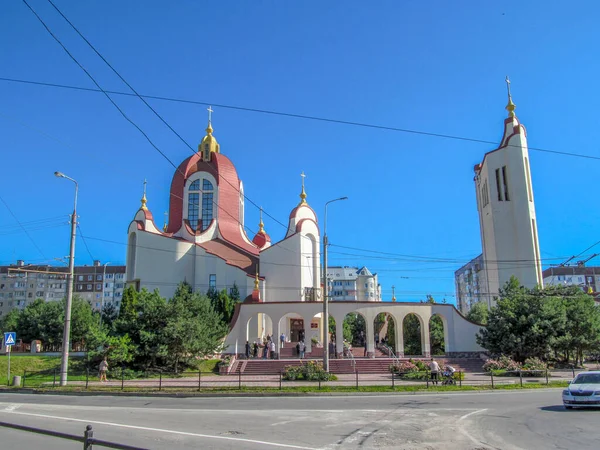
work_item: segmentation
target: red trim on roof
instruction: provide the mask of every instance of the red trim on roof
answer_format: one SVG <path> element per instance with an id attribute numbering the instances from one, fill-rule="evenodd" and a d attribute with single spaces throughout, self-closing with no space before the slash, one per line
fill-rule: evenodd
<path id="1" fill-rule="evenodd" d="M 305 219 L 301 219 L 296 225 L 296 233 L 300 232 L 302 228 L 302 226 L 305 221 L 309 221 L 314 223 L 318 231 L 318 226 L 316 222 L 312 219 L 308 218 L 303 218 Z"/>
<path id="2" fill-rule="evenodd" d="M 180 164 L 179 169 L 175 172 L 171 185 L 170 194 L 169 223 L 167 233 L 177 233 L 183 227 L 183 199 L 185 184 L 189 177 L 198 172 L 205 172 L 211 174 L 216 179 L 218 192 L 217 199 L 218 204 L 214 206 L 214 217 L 218 218 L 217 224 L 220 237 L 225 241 L 238 247 L 242 250 L 255 255 L 259 253 L 258 248 L 249 242 L 250 240 L 240 228 L 241 221 L 239 204 L 240 194 L 240 181 L 233 163 L 225 156 L 219 153 L 212 153 L 210 162 L 202 161 L 200 153 L 195 153 Z"/>
<path id="3" fill-rule="evenodd" d="M 300 207 L 306 207 L 310 209 L 316 218 L 317 216 L 314 210 L 307 204 L 300 204 L 294 208 L 291 212 L 289 216 L 289 220 L 290 220 L 295 217 L 296 214 Z"/>

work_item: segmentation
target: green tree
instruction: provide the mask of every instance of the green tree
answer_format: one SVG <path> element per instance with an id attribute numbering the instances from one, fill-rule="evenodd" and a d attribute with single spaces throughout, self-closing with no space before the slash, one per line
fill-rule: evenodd
<path id="1" fill-rule="evenodd" d="M 221 321 L 221 314 L 214 309 L 210 299 L 197 293 L 191 293 L 185 288 L 178 291 L 168 304 L 166 310 L 167 321 L 164 329 L 163 336 L 167 351 L 166 358 L 169 366 L 178 371 L 182 363 L 186 365 L 193 359 L 210 355 L 221 350 L 224 337 L 228 328 L 226 324 Z"/>
<path id="2" fill-rule="evenodd" d="M 403 335 L 404 339 L 404 351 L 405 355 L 422 355 L 421 334 L 421 324 L 418 318 L 413 314 L 408 314 L 404 319 L 404 331 Z"/>
<path id="3" fill-rule="evenodd" d="M 480 301 L 473 304 L 468 312 L 466 316 L 467 319 L 473 322 L 484 325 L 487 324 L 489 311 L 488 306 L 484 302 Z"/>
<path id="4" fill-rule="evenodd" d="M 10 310 L 0 323 L 0 328 L 1 326 L 0 332 L 18 331 L 18 322 L 22 311 L 16 308 L 11 310 Z M 16 336 L 20 339 L 19 335 Z"/>
<path id="5" fill-rule="evenodd" d="M 480 330 L 477 336 L 477 342 L 492 353 L 501 354 L 507 354 L 519 362 L 523 362 L 530 357 L 547 358 L 560 337 L 564 333 L 566 322 L 566 310 L 562 297 L 548 296 L 541 290 L 537 289 L 531 290 L 521 286 L 516 278 L 512 277 L 500 291 L 500 295 L 496 305 L 489 312 L 487 327 Z"/>
<path id="6" fill-rule="evenodd" d="M 71 318 L 70 339 L 71 343 L 76 343 L 85 344 L 90 334 L 95 332 L 99 327 L 99 313 L 94 312 L 89 302 L 78 296 L 74 296 L 72 301 Z M 64 302 L 61 302 L 64 306 Z"/>
<path id="7" fill-rule="evenodd" d="M 113 302 L 104 304 L 101 312 L 102 324 L 111 329 L 112 329 L 114 323 L 118 317 L 119 311 Z"/>
<path id="8" fill-rule="evenodd" d="M 355 313 L 348 313 L 344 319 L 343 327 L 344 339 L 348 342 L 350 342 L 352 346 L 361 346 L 366 345 L 361 341 L 366 338 L 366 324 L 364 318 L 361 314 Z"/>
<path id="9" fill-rule="evenodd" d="M 444 355 L 445 353 L 444 323 L 441 317 L 437 315 L 431 317 L 429 323 L 430 343 L 431 351 L 431 355 Z"/>

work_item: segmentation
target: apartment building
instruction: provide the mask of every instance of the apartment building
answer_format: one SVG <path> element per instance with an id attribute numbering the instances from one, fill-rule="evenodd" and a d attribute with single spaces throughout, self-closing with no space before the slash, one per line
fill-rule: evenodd
<path id="1" fill-rule="evenodd" d="M 67 284 L 66 280 L 68 268 L 64 266 L 36 265 L 27 264 L 22 260 L 18 260 L 16 264 L 5 266 L 0 266 L 0 318 L 14 308 L 22 309 L 27 305 L 40 298 L 46 301 L 60 301 L 66 296 Z M 75 266 L 74 271 L 74 294 L 86 299 L 94 309 L 99 310 L 105 305 L 112 303 L 118 310 L 125 286 L 125 266 L 116 266 L 104 265 L 95 260 L 92 266 Z"/>
<path id="2" fill-rule="evenodd" d="M 368 268 L 364 267 L 360 268 L 356 267 L 343 266 L 331 266 L 327 268 L 327 273 L 329 292 L 329 299 L 332 301 L 381 301 L 381 286 L 378 282 L 377 274 L 371 273 Z"/>

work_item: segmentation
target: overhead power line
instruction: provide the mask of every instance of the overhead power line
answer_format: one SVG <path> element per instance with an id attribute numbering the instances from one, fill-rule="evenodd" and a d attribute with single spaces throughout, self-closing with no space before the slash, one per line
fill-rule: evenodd
<path id="1" fill-rule="evenodd" d="M 29 233 L 13 212 L 4 199 L 0 196 L 0 200 L 4 205 L 11 215 L 23 230 L 29 239 L 40 254 L 41 254 L 44 259 L 48 259 L 47 257 L 34 240 Z"/>
<path id="2" fill-rule="evenodd" d="M 216 102 L 211 102 L 183 99 L 170 97 L 139 94 L 140 98 L 148 99 L 207 106 L 212 106 L 220 108 L 256 113 L 280 116 L 299 119 L 309 120 L 353 126 L 419 135 L 498 146 L 498 142 L 496 141 L 442 133 L 431 132 L 420 130 L 353 121 L 294 113 L 224 104 Z M 138 95 L 121 91 L 105 90 L 62 84 L 20 79 L 5 77 L 0 77 L 0 81 L 4 81 L 58 88 L 109 94 L 138 97 Z M 583 158 L 595 160 L 600 160 L 600 156 L 589 155 L 537 147 L 528 147 L 528 150 L 560 155 L 566 156 Z"/>

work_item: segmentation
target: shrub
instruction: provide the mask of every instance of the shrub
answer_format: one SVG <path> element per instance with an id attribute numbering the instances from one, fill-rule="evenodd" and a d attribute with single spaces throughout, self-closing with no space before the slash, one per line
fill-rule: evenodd
<path id="1" fill-rule="evenodd" d="M 497 371 L 503 370 L 503 374 L 504 373 L 512 371 L 518 371 L 520 368 L 519 364 L 510 358 L 506 356 L 501 356 L 498 360 L 490 359 L 485 362 L 483 366 L 483 370 L 487 372 L 494 372 L 495 375 Z"/>
<path id="2" fill-rule="evenodd" d="M 313 346 L 316 346 L 318 343 L 319 342 L 317 337 L 316 336 L 312 336 L 314 337 L 311 337 L 311 342 Z"/>
<path id="3" fill-rule="evenodd" d="M 226 357 L 219 361 L 218 364 L 219 367 L 228 367 L 231 362 L 231 358 L 230 356 L 226 356 Z"/>
<path id="4" fill-rule="evenodd" d="M 321 363 L 316 361 L 310 361 L 305 364 L 297 366 L 285 366 L 283 374 L 283 379 L 290 381 L 298 380 L 317 381 L 332 381 L 336 379 L 335 375 L 329 373 L 324 370 Z"/>
<path id="5" fill-rule="evenodd" d="M 547 364 L 540 359 L 536 357 L 532 357 L 525 360 L 523 367 L 523 375 L 528 376 L 543 376 L 547 368 Z"/>
<path id="6" fill-rule="evenodd" d="M 499 358 L 500 365 L 501 363 L 501 368 L 506 370 L 509 371 L 517 371 L 520 369 L 520 365 L 509 357 L 504 355 Z"/>
<path id="7" fill-rule="evenodd" d="M 429 367 L 427 363 L 423 361 L 419 360 L 415 360 L 414 363 L 419 371 L 428 371 L 429 369 Z"/>
<path id="8" fill-rule="evenodd" d="M 413 363 L 409 361 L 403 361 L 405 362 L 401 362 L 391 365 L 390 367 L 390 371 L 396 373 L 402 374 L 405 373 L 415 372 L 419 370 L 417 366 Z"/>

